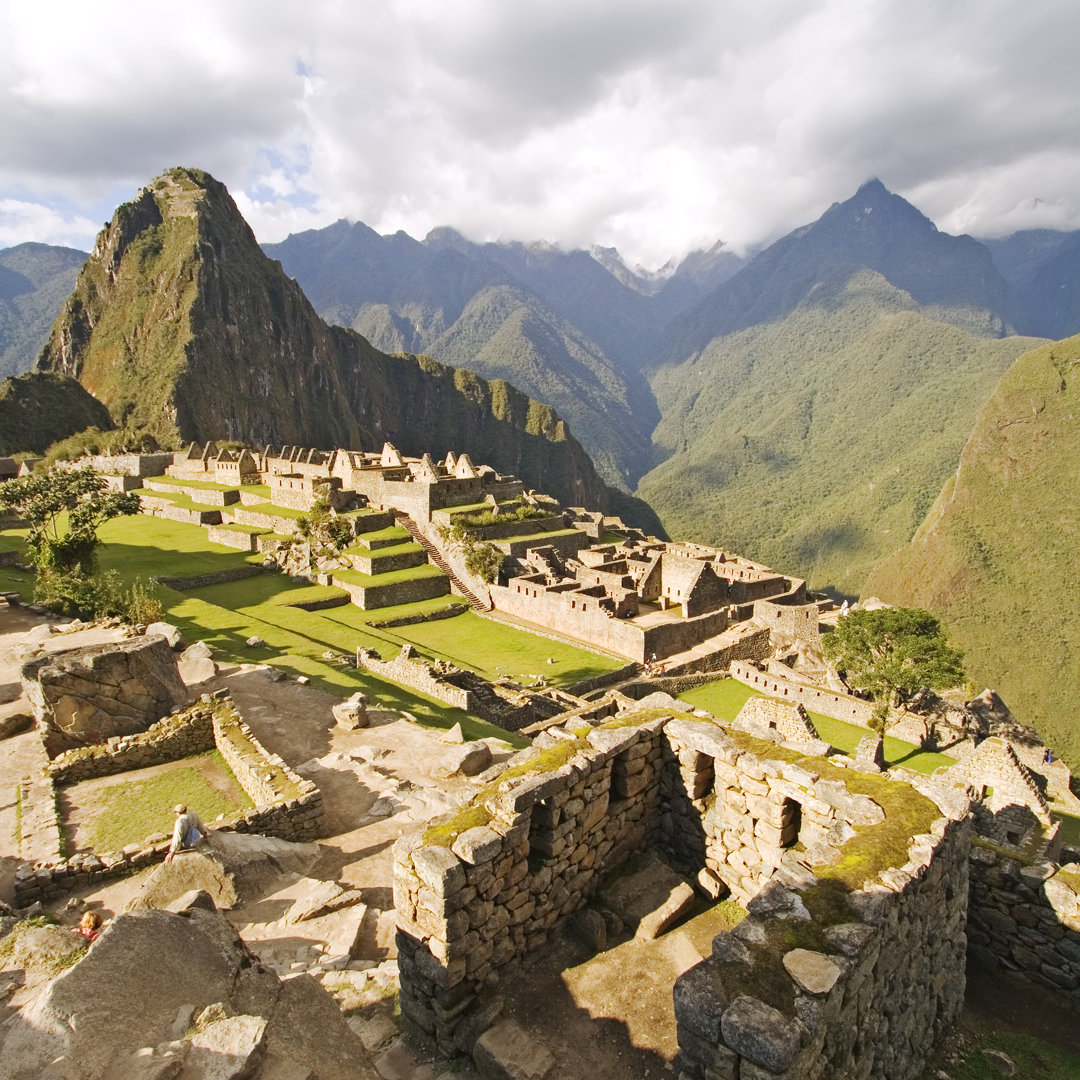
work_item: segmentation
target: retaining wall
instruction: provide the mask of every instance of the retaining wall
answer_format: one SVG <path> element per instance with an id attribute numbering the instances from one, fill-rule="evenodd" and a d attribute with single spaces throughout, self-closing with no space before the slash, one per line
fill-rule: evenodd
<path id="1" fill-rule="evenodd" d="M 977 838 L 972 847 L 968 931 L 972 955 L 986 966 L 1016 973 L 1044 987 L 1075 1000 L 1080 998 L 1080 866 L 1046 862 L 1026 863 L 1008 849 Z"/>
<path id="2" fill-rule="evenodd" d="M 729 670 L 731 677 L 747 686 L 772 695 L 803 704 L 807 709 L 835 719 L 846 721 L 870 729 L 874 706 L 872 702 L 811 687 L 764 672 L 749 663 L 732 661 Z"/>

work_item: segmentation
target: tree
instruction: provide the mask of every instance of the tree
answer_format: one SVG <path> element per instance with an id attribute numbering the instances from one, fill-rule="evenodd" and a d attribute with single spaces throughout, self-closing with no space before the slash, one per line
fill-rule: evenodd
<path id="1" fill-rule="evenodd" d="M 313 500 L 309 513 L 298 519 L 298 534 L 308 542 L 310 568 L 316 568 L 349 546 L 353 538 L 353 531 L 349 521 L 333 514 L 329 499 L 325 496 L 319 496 Z"/>
<path id="2" fill-rule="evenodd" d="M 87 612 L 92 615 L 121 614 L 128 610 L 137 593 L 125 594 L 117 574 L 96 579 L 97 528 L 109 519 L 138 512 L 140 502 L 135 494 L 109 492 L 103 478 L 88 468 L 66 471 L 52 470 L 0 484 L 0 507 L 10 510 L 29 523 L 26 551 L 36 571 L 35 593 L 38 601 L 65 611 Z M 146 590 L 142 587 L 142 600 L 147 602 Z"/>
<path id="3" fill-rule="evenodd" d="M 925 690 L 944 690 L 964 681 L 961 651 L 950 645 L 938 620 L 925 610 L 910 608 L 883 608 L 854 611 L 839 619 L 833 632 L 823 637 L 823 650 L 852 687 L 869 693 L 878 704 L 874 717 L 876 724 L 884 731 L 890 707 L 903 707 L 918 693 Z"/>
<path id="4" fill-rule="evenodd" d="M 110 492 L 102 477 L 87 467 L 69 471 L 52 470 L 9 481 L 0 487 L 0 505 L 27 521 L 29 529 L 26 545 L 30 559 L 37 569 L 93 574 L 98 539 L 97 530 L 104 522 L 119 516 L 138 513 L 139 501 L 137 495 Z"/>

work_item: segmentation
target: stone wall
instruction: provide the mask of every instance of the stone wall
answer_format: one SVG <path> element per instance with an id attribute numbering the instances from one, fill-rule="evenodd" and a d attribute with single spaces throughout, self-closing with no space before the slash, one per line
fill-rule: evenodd
<path id="1" fill-rule="evenodd" d="M 750 906 L 751 917 L 712 958 L 688 972 L 674 987 L 682 1069 L 687 1080 L 780 1075 L 795 1080 L 847 1075 L 911 1076 L 963 1004 L 968 826 L 965 800 L 926 784 L 941 806 L 906 785 L 853 772 L 703 721 L 645 714 L 636 727 L 627 716 L 595 727 L 548 736 L 549 748 L 523 752 L 521 764 L 502 782 L 495 781 L 468 807 L 395 844 L 395 884 L 402 1013 L 406 1026 L 433 1039 L 444 1053 L 469 1050 L 500 1004 L 484 991 L 587 901 L 606 873 L 652 842 L 715 897 L 726 890 Z M 883 802 L 913 837 L 901 867 L 869 852 L 845 861 L 847 844 L 887 818 Z M 818 869 L 839 866 L 864 868 L 865 878 L 854 882 Z M 882 1000 L 905 1002 L 896 1012 L 880 1008 Z"/>
<path id="2" fill-rule="evenodd" d="M 362 585 L 332 575 L 332 584 L 348 592 L 353 604 L 365 610 L 414 603 L 447 595 L 450 591 L 450 579 L 441 574 L 389 582 L 385 584 Z"/>
<path id="3" fill-rule="evenodd" d="M 302 778 L 292 771 L 280 756 L 267 753 L 230 702 L 223 702 L 214 709 L 213 726 L 216 747 L 245 791 L 256 805 L 230 825 L 237 832 L 256 832 L 298 842 L 314 840 L 321 834 L 324 816 L 322 794 L 312 781 Z"/>
<path id="4" fill-rule="evenodd" d="M 231 569 L 184 577 L 171 577 L 161 576 L 156 579 L 160 584 L 168 588 L 182 591 L 202 588 L 211 585 L 221 584 L 259 575 L 266 572 L 262 566 L 248 565 Z"/>
<path id="5" fill-rule="evenodd" d="M 179 493 L 187 496 L 194 502 L 209 506 L 228 506 L 239 502 L 239 492 L 234 489 L 227 489 L 223 490 L 196 486 L 189 486 L 152 479 L 147 479 L 143 487 L 148 491 L 154 491 L 162 493 Z"/>
<path id="6" fill-rule="evenodd" d="M 833 693 L 763 672 L 751 663 L 733 662 L 728 669 L 731 677 L 742 683 L 763 693 L 770 694 L 803 704 L 807 709 L 829 717 L 869 728 L 874 707 L 873 703 L 846 695 Z"/>
<path id="7" fill-rule="evenodd" d="M 633 727 L 597 728 L 578 744 L 566 744 L 562 762 L 544 770 L 541 756 L 536 770 L 499 783 L 476 809 L 487 824 L 475 825 L 476 811 L 434 822 L 431 829 L 399 840 L 395 846 L 395 904 L 397 919 L 402 1018 L 434 1040 L 445 1054 L 471 1049 L 487 1004 L 480 997 L 485 986 L 497 980 L 499 972 L 540 946 L 559 923 L 583 905 L 605 874 L 650 840 L 657 827 L 662 718 Z"/>
<path id="8" fill-rule="evenodd" d="M 205 694 L 194 707 L 158 726 L 157 737 L 118 741 L 82 758 L 77 754 L 67 756 L 64 778 L 68 783 L 82 778 L 78 769 L 83 761 L 96 777 L 140 767 L 140 751 L 151 753 L 172 749 L 179 755 L 204 736 L 209 716 L 211 747 L 215 745 L 255 805 L 221 826 L 239 832 L 257 832 L 293 841 L 311 841 L 321 835 L 324 813 L 322 794 L 314 783 L 295 774 L 279 756 L 268 753 L 252 734 L 229 699 L 215 699 Z M 115 852 L 80 852 L 65 860 L 52 853 L 25 860 L 16 868 L 14 886 L 16 906 L 52 900 L 74 889 L 141 869 L 163 859 L 170 846 L 169 837 L 157 836 Z M 34 806 L 41 812 L 51 808 L 53 828 L 60 835 L 54 799 L 45 797 L 40 790 L 35 793 Z M 41 782 L 52 792 L 52 777 L 42 777 Z M 115 762 L 123 768 L 109 768 L 109 762 Z M 199 745 L 194 752 L 211 748 Z"/>
<path id="9" fill-rule="evenodd" d="M 139 494 L 140 513 L 189 524 L 206 525 L 216 525 L 222 522 L 222 514 L 221 510 L 184 507 L 164 498 Z"/>
<path id="10" fill-rule="evenodd" d="M 239 550 L 251 552 L 258 550 L 258 537 L 263 534 L 251 531 L 247 528 L 236 528 L 228 526 L 211 527 L 207 528 L 207 539 L 211 542 Z"/>
<path id="11" fill-rule="evenodd" d="M 577 590 L 563 591 L 548 589 L 541 583 L 522 579 L 512 579 L 507 586 L 492 585 L 489 590 L 496 609 L 563 634 L 568 634 L 594 644 L 599 648 L 640 663 L 654 654 L 661 659 L 689 649 L 706 639 L 722 632 L 727 626 L 727 610 L 688 619 L 673 616 L 671 620 L 645 627 L 631 621 L 613 617 L 600 606 L 600 599 Z"/>
<path id="12" fill-rule="evenodd" d="M 473 696 L 470 690 L 453 682 L 452 676 L 461 672 L 449 664 L 433 664 L 416 657 L 411 645 L 405 643 L 397 656 L 387 661 L 382 661 L 372 649 L 359 648 L 356 655 L 357 667 L 371 672 L 380 678 L 406 686 L 447 705 L 470 713 L 473 706 Z"/>
<path id="13" fill-rule="evenodd" d="M 368 575 L 374 575 L 395 572 L 427 564 L 427 553 L 417 544 L 415 549 L 388 555 L 380 556 L 378 548 L 374 550 L 368 549 L 365 554 L 354 551 L 347 552 L 344 557 L 355 570 Z"/>
<path id="14" fill-rule="evenodd" d="M 162 719 L 143 732 L 110 738 L 106 743 L 68 750 L 48 763 L 47 770 L 55 782 L 62 785 L 165 763 L 215 748 L 213 710 L 207 703 L 199 702 L 189 708 Z"/>
<path id="15" fill-rule="evenodd" d="M 748 904 L 749 916 L 738 928 L 715 939 L 711 956 L 682 975 L 674 985 L 681 1076 L 687 1080 L 752 1080 L 829 1080 L 834 1077 L 910 1078 L 921 1074 L 936 1043 L 960 1019 L 965 991 L 965 896 L 970 823 L 941 817 L 924 833 L 912 837 L 906 862 L 858 890 L 847 892 L 818 883 L 790 889 L 774 882 Z"/>
<path id="16" fill-rule="evenodd" d="M 177 657 L 163 637 L 154 635 L 48 655 L 27 661 L 22 670 L 22 679 L 47 754 L 53 759 L 68 749 L 106 742 L 109 738 L 141 732 L 190 698 L 177 672 Z"/>
<path id="17" fill-rule="evenodd" d="M 968 932 L 971 954 L 986 966 L 1017 973 L 1046 988 L 1075 1000 L 1080 999 L 1080 867 L 1072 864 L 1061 866 L 1052 862 L 1026 862 L 1016 851 L 979 839 L 972 844 Z"/>
<path id="18" fill-rule="evenodd" d="M 242 506 L 232 507 L 227 511 L 227 516 L 231 521 L 241 524 L 268 530 L 280 534 L 295 534 L 298 529 L 297 519 L 293 517 L 261 511 L 256 507 Z"/>
<path id="19" fill-rule="evenodd" d="M 821 635 L 819 626 L 820 610 L 817 604 L 776 603 L 762 598 L 754 603 L 754 615 L 782 638 L 814 644 L 820 643 Z"/>

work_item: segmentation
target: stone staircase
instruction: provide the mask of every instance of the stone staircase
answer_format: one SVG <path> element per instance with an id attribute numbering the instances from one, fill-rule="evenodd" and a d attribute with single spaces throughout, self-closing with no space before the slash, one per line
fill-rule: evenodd
<path id="1" fill-rule="evenodd" d="M 489 606 L 472 592 L 459 578 L 443 556 L 439 548 L 426 537 L 409 515 L 401 512 L 394 512 L 397 523 L 408 531 L 415 541 L 423 547 L 431 562 L 445 573 L 450 580 L 453 591 L 462 596 L 473 610 L 479 613 L 489 612 Z"/>

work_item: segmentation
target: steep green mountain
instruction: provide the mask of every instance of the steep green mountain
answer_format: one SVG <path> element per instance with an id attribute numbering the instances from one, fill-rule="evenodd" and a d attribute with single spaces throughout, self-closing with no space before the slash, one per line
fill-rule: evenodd
<path id="1" fill-rule="evenodd" d="M 651 424 L 640 420 L 634 406 L 646 409 L 595 343 L 543 306 L 535 297 L 512 285 L 486 287 L 473 297 L 450 328 L 423 345 L 423 351 L 455 366 L 464 366 L 487 378 L 498 378 L 513 371 L 513 383 L 540 400 L 554 402 L 575 431 L 584 432 L 582 442 L 590 452 L 601 476 L 628 491 L 630 481 L 637 478 L 649 441 Z M 379 347 L 391 352 L 405 350 L 412 341 L 403 320 L 384 305 L 364 307 L 352 325 Z"/>
<path id="2" fill-rule="evenodd" d="M 1080 726 L 1076 721 L 1076 702 L 1080 696 L 1080 618 L 1070 593 L 1080 576 L 1080 342 L 1080 336 L 1036 348 L 1019 358 L 1007 371 L 980 412 L 958 463 L 911 542 L 873 571 L 863 590 L 892 602 L 925 606 L 948 623 L 951 635 L 965 651 L 965 663 L 975 684 L 994 686 L 1021 720 L 1034 724 L 1048 743 L 1080 769 Z"/>
<path id="3" fill-rule="evenodd" d="M 412 355 L 392 357 L 379 352 L 356 332 L 322 322 L 296 283 L 262 252 L 223 185 L 199 170 L 171 169 L 121 207 L 99 238 L 56 322 L 38 367 L 76 377 L 126 428 L 151 434 L 163 445 L 214 438 L 321 446 L 377 446 L 390 439 L 406 454 L 463 450 L 570 503 L 603 506 L 607 495 L 587 455 L 552 408 L 531 399 L 502 380 L 491 381 Z"/>
<path id="4" fill-rule="evenodd" d="M 675 364 L 705 349 L 714 338 L 784 319 L 826 282 L 843 281 L 862 268 L 875 271 L 896 288 L 904 292 L 930 316 L 961 325 L 978 333 L 997 335 L 1005 331 L 1012 317 L 1010 293 L 987 248 L 972 238 L 941 233 L 932 222 L 902 198 L 888 192 L 878 180 L 865 183 L 850 200 L 834 205 L 813 224 L 797 229 L 761 252 L 746 267 L 695 305 L 674 326 L 662 360 Z"/>
<path id="5" fill-rule="evenodd" d="M 875 180 L 863 185 L 853 197 L 770 246 L 670 325 L 666 349 L 649 376 L 663 418 L 652 435 L 659 464 L 641 479 L 637 493 L 653 503 L 670 534 L 712 541 L 806 576 L 816 586 L 854 596 L 871 565 L 910 538 L 956 461 L 976 414 L 998 377 L 1033 341 L 1001 335 L 1008 331 L 1013 307 L 1009 288 L 984 244 L 942 233 L 919 211 Z"/>
<path id="6" fill-rule="evenodd" d="M 0 455 L 27 451 L 40 454 L 52 443 L 91 427 L 110 431 L 114 425 L 107 409 L 84 389 L 76 380 L 62 374 L 34 372 L 10 377 L 0 383 Z"/>
<path id="7" fill-rule="evenodd" d="M 0 251 L 0 378 L 29 371 L 48 336 L 50 328 L 65 297 L 70 293 L 87 254 L 73 249 L 36 243 L 26 243 Z"/>
<path id="8" fill-rule="evenodd" d="M 263 249 L 296 278 L 324 319 L 356 329 L 385 352 L 424 352 L 443 362 L 476 370 L 491 378 L 503 378 L 554 407 L 572 423 L 606 481 L 628 490 L 652 461 L 648 435 L 660 416 L 647 385 L 635 372 L 655 335 L 657 322 L 647 315 L 650 300 L 621 283 L 586 252 L 565 252 L 545 244 L 473 244 L 452 229 L 436 229 L 421 243 L 402 233 L 382 237 L 362 224 L 341 223 L 296 235 Z"/>

